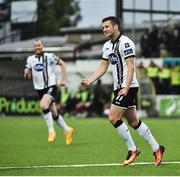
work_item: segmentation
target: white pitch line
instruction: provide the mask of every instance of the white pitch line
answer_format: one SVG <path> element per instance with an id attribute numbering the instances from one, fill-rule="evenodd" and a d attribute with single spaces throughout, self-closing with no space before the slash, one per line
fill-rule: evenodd
<path id="1" fill-rule="evenodd" d="M 6 170 L 21 169 L 25 169 L 42 168 L 71 168 L 88 167 L 97 167 L 114 166 L 123 166 L 123 164 L 119 163 L 113 163 L 109 164 L 80 164 L 64 165 L 41 165 L 25 166 L 0 166 L 0 170 Z M 153 162 L 137 162 L 139 163 L 134 163 L 130 164 L 130 166 L 139 165 L 151 165 L 155 163 Z M 180 164 L 180 161 L 172 161 L 170 162 L 162 162 L 162 164 Z"/>

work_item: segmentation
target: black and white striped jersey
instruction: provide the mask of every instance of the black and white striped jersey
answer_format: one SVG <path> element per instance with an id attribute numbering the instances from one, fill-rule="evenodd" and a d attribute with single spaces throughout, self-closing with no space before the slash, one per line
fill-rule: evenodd
<path id="1" fill-rule="evenodd" d="M 56 80 L 54 68 L 55 65 L 58 64 L 58 63 L 60 59 L 55 54 L 51 53 L 43 52 L 44 53 L 40 56 L 33 55 L 28 57 L 26 65 L 26 67 L 32 70 L 32 76 L 33 84 L 35 89 L 40 90 L 48 87 L 54 85 L 56 85 Z"/>
<path id="2" fill-rule="evenodd" d="M 102 58 L 106 60 L 108 60 L 111 65 L 112 72 L 114 81 L 114 90 L 121 88 L 126 86 L 128 70 L 127 65 L 125 61 L 127 58 L 132 57 L 135 61 L 135 46 L 133 42 L 126 36 L 125 35 L 121 35 L 117 40 L 113 42 L 110 40 L 105 43 L 103 47 L 103 54 Z M 137 87 L 139 86 L 136 75 L 136 73 L 135 71 L 133 77 L 130 87 Z"/>

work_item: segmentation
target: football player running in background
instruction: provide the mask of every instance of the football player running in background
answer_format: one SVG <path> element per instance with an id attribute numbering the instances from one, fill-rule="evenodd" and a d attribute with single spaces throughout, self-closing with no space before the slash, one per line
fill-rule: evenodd
<path id="1" fill-rule="evenodd" d="M 160 165 L 165 148 L 156 141 L 147 125 L 138 119 L 136 109 L 136 99 L 139 85 L 136 77 L 135 68 L 135 46 L 133 42 L 126 36 L 121 34 L 120 29 L 120 22 L 118 18 L 111 16 L 112 17 L 107 17 L 102 20 L 102 26 L 105 37 L 109 37 L 111 39 L 105 43 L 103 47 L 103 54 L 102 59 L 100 65 L 94 73 L 87 79 L 84 79 L 80 82 L 86 87 L 88 86 L 105 74 L 110 63 L 113 75 L 114 83 L 114 98 L 110 108 L 109 119 L 112 124 L 115 128 L 126 144 L 128 149 L 128 154 L 126 159 L 123 163 L 125 166 L 133 162 L 139 154 L 140 152 L 137 148 L 126 125 L 122 120 L 122 117 L 126 118 L 129 125 L 134 128 L 141 137 L 148 142 L 152 149 L 154 153 L 156 166 Z"/>
<path id="2" fill-rule="evenodd" d="M 27 62 L 25 66 L 24 73 L 24 78 L 31 78 L 32 76 L 33 83 L 35 90 L 37 90 L 40 100 L 40 106 L 42 110 L 44 118 L 46 122 L 48 129 L 48 142 L 53 142 L 56 138 L 56 134 L 53 123 L 53 119 L 63 130 L 65 135 L 67 145 L 71 144 L 72 140 L 73 132 L 73 128 L 68 126 L 61 115 L 60 116 L 58 112 L 55 104 L 55 100 L 57 92 L 56 80 L 54 68 L 55 65 L 59 65 L 61 68 L 61 79 L 62 80 L 58 81 L 58 86 L 64 86 L 66 81 L 66 66 L 65 62 L 54 54 L 45 52 L 43 50 L 44 44 L 43 46 L 43 41 L 39 39 L 38 39 L 33 42 L 33 45 L 35 54 L 31 56 L 28 57 Z"/>

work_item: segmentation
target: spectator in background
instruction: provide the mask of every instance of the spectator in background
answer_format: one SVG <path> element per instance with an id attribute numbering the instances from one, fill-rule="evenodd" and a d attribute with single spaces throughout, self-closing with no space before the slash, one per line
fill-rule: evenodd
<path id="1" fill-rule="evenodd" d="M 61 68 L 61 70 L 62 76 L 60 81 L 58 81 L 58 85 L 60 86 L 65 85 L 66 79 L 66 66 L 63 60 L 58 57 L 52 53 L 48 53 L 43 51 L 44 45 L 43 46 L 43 41 L 39 39 L 38 39 L 33 42 L 33 45 L 35 54 L 31 56 L 28 57 L 26 65 L 24 71 L 24 78 L 28 78 L 32 77 L 33 83 L 35 89 L 39 95 L 40 101 L 40 106 L 42 110 L 44 119 L 45 119 L 48 129 L 48 142 L 53 142 L 56 138 L 56 133 L 54 129 L 53 120 L 62 128 L 65 134 L 66 142 L 67 145 L 71 144 L 72 141 L 73 129 L 67 125 L 62 116 L 58 114 L 58 112 L 57 108 L 55 104 L 55 100 L 57 97 L 57 90 L 54 66 L 58 64 Z"/>
<path id="2" fill-rule="evenodd" d="M 142 35 L 140 43 L 141 49 L 141 53 L 142 57 L 148 58 L 153 57 L 180 57 L 180 28 L 177 26 L 173 28 L 172 26 L 168 26 L 160 27 L 158 30 L 157 26 L 153 26 L 149 31 L 146 29 L 144 34 Z"/>
<path id="3" fill-rule="evenodd" d="M 69 113 L 70 111 L 70 105 L 69 105 L 71 98 L 71 94 L 70 94 L 67 86 L 61 88 L 59 100 L 60 100 L 60 109 L 63 115 L 66 113 Z"/>
<path id="4" fill-rule="evenodd" d="M 150 46 L 151 46 L 151 41 L 149 31 L 150 30 L 146 29 L 144 34 L 142 36 L 140 40 L 141 52 L 142 57 L 148 58 L 151 57 L 152 50 Z"/>
<path id="5" fill-rule="evenodd" d="M 145 67 L 144 66 L 142 62 L 140 62 L 139 66 L 138 64 L 137 75 L 140 82 L 142 79 L 147 77 L 146 72 L 147 72 Z"/>
<path id="6" fill-rule="evenodd" d="M 87 88 L 80 86 L 78 91 L 75 96 L 76 100 L 75 108 L 75 112 L 76 116 L 84 117 L 88 114 L 89 110 L 89 108 L 91 105 L 92 98 L 92 94 L 90 93 L 89 88 Z"/>
<path id="7" fill-rule="evenodd" d="M 171 70 L 168 66 L 168 64 L 164 63 L 162 68 L 160 70 L 159 74 L 160 84 L 160 88 L 161 94 L 170 94 L 170 84 Z"/>
<path id="8" fill-rule="evenodd" d="M 151 80 L 153 83 L 157 94 L 161 93 L 160 92 L 159 87 L 160 84 L 159 83 L 159 72 L 160 68 L 151 60 L 150 64 L 147 68 L 147 75 Z"/>
<path id="9" fill-rule="evenodd" d="M 106 102 L 106 93 L 103 87 L 100 79 L 99 79 L 93 90 L 93 98 L 91 106 L 89 112 L 89 116 L 101 116 L 99 117 L 103 116 L 104 106 Z"/>
<path id="10" fill-rule="evenodd" d="M 159 57 L 159 45 L 158 34 L 159 32 L 157 26 L 154 25 L 151 30 L 149 35 L 150 41 L 150 46 L 149 46 L 151 50 L 151 57 Z"/>
<path id="11" fill-rule="evenodd" d="M 168 52 L 170 49 L 170 45 L 169 47 L 170 41 L 170 40 L 172 37 L 169 31 L 167 30 L 170 28 L 166 27 L 161 27 L 163 28 L 160 28 L 158 36 L 159 45 L 159 49 L 160 57 L 168 57 Z"/>
<path id="12" fill-rule="evenodd" d="M 176 62 L 173 66 L 172 70 L 171 71 L 171 88 L 172 92 L 170 93 L 174 94 L 178 94 L 176 95 L 180 94 L 180 65 L 177 63 Z"/>
<path id="13" fill-rule="evenodd" d="M 180 28 L 176 27 L 174 30 L 171 44 L 172 51 L 172 55 L 170 56 L 176 57 L 180 57 Z"/>

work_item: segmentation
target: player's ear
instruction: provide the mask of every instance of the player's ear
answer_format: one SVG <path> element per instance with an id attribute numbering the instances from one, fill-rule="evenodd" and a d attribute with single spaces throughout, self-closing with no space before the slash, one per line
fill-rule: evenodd
<path id="1" fill-rule="evenodd" d="M 114 26 L 115 31 L 116 30 L 118 30 L 118 25 L 116 23 Z"/>

